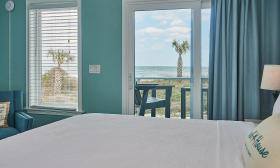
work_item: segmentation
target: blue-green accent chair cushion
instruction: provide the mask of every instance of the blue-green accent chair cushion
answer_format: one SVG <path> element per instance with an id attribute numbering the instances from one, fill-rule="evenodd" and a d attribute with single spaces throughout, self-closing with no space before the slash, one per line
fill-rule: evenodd
<path id="1" fill-rule="evenodd" d="M 27 114 L 22 111 L 24 111 L 23 106 L 23 93 L 20 91 L 0 91 L 0 102 L 10 102 L 10 109 L 8 118 L 8 122 L 9 128 L 1 128 L 0 131 L 0 140 L 16 134 L 19 133 L 32 129 L 33 121 L 34 119 L 30 116 Z"/>
<path id="2" fill-rule="evenodd" d="M 0 139 L 3 139 L 8 137 L 13 136 L 19 133 L 20 132 L 16 129 L 12 127 L 7 127 L 9 128 L 0 128 Z"/>

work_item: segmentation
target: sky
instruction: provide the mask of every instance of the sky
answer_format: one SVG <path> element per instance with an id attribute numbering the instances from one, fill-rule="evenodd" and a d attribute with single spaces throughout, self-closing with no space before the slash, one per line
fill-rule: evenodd
<path id="1" fill-rule="evenodd" d="M 176 39 L 181 42 L 184 40 L 187 40 L 191 46 L 191 9 L 178 9 L 176 10 L 167 10 L 145 11 L 137 11 L 135 14 L 135 66 L 176 66 L 177 64 L 178 55 L 172 47 L 172 41 Z M 208 67 L 209 40 L 210 24 L 210 10 L 202 10 L 202 67 Z M 191 58 L 191 52 L 189 51 L 183 57 L 184 66 L 190 66 Z"/>

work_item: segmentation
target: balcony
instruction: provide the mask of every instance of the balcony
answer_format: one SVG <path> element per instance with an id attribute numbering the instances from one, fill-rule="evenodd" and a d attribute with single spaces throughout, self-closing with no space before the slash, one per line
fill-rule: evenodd
<path id="1" fill-rule="evenodd" d="M 171 115 L 170 113 L 171 118 L 190 118 L 190 115 L 192 111 L 191 100 L 191 78 L 174 78 L 152 77 L 136 77 L 136 80 L 138 84 L 144 84 L 155 83 L 161 85 L 173 85 L 171 101 Z M 201 91 L 201 115 L 203 119 L 207 119 L 208 99 L 208 78 L 201 78 L 201 84 L 202 82 Z M 156 116 L 159 117 L 163 117 L 165 116 L 164 109 L 160 109 L 162 108 L 156 110 Z M 164 91 L 157 91 L 157 97 L 162 98 L 166 97 Z M 145 116 L 149 116 L 151 115 L 151 111 L 147 109 Z M 151 96 L 152 92 L 148 94 Z M 136 109 L 135 107 L 136 111 L 137 113 L 137 107 Z"/>

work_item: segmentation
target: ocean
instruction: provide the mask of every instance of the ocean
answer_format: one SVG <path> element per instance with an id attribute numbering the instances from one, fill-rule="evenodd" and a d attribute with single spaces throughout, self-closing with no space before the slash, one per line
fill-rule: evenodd
<path id="1" fill-rule="evenodd" d="M 172 78 L 177 77 L 177 67 L 173 66 L 136 66 L 135 69 L 135 74 L 136 78 L 153 78 L 151 77 L 160 78 Z M 190 78 L 191 76 L 191 67 L 184 67 L 183 70 L 183 77 Z M 208 78 L 208 67 L 203 67 L 202 70 L 202 77 L 204 78 Z"/>

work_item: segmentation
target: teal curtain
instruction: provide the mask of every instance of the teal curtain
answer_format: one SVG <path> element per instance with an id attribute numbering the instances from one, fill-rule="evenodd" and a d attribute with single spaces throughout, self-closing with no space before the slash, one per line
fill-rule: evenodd
<path id="1" fill-rule="evenodd" d="M 280 53 L 278 48 L 280 47 L 279 30 L 279 12 L 277 8 L 279 8 L 279 4 L 278 0 L 212 0 L 211 13 L 210 53 L 209 74 L 209 104 L 208 115 L 210 120 L 231 120 L 258 119 L 265 118 L 271 113 L 271 109 L 273 102 L 272 96 L 268 93 L 260 90 L 260 85 L 263 67 L 264 64 L 280 64 Z"/>

